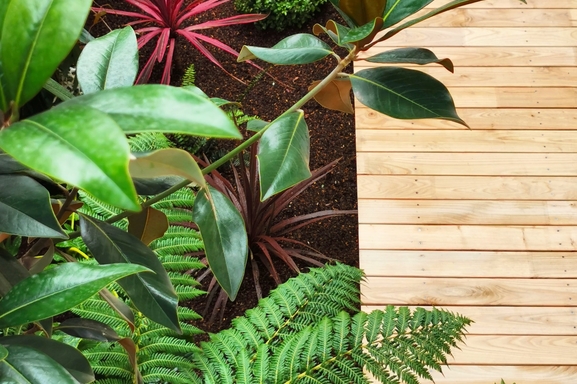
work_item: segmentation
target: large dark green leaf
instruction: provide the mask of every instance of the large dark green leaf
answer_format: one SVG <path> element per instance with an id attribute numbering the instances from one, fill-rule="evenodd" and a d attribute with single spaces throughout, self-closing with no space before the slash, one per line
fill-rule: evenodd
<path id="1" fill-rule="evenodd" d="M 159 177 L 148 179 L 137 178 L 133 178 L 133 182 L 135 186 L 138 195 L 154 195 L 159 194 L 163 192 L 180 183 L 186 179 L 174 176 L 165 176 L 163 177 Z"/>
<path id="2" fill-rule="evenodd" d="M 48 376 L 51 382 L 61 384 L 78 384 L 78 382 L 68 371 L 49 356 L 32 348 L 20 346 L 7 346 L 8 354 L 5 360 L 0 361 L 0 377 L 3 383 L 16 384 L 36 384 L 47 383 Z"/>
<path id="3" fill-rule="evenodd" d="M 30 274 L 23 265 L 19 263 L 17 259 L 6 250 L 0 247 L 0 297 L 6 295 L 16 284 L 30 276 Z"/>
<path id="4" fill-rule="evenodd" d="M 251 46 L 244 46 L 239 55 L 237 61 L 240 62 L 257 58 L 272 64 L 285 65 L 292 65 L 312 63 L 332 54 L 331 47 L 313 35 L 303 33 L 290 36 L 282 40 L 271 48 L 267 48 Z"/>
<path id="5" fill-rule="evenodd" d="M 315 24 L 313 27 L 313 33 L 317 36 L 324 32 L 338 45 L 346 48 L 350 50 L 353 46 L 350 44 L 341 42 L 351 29 L 347 27 L 333 21 L 334 20 L 329 20 L 324 27 L 320 24 Z"/>
<path id="6" fill-rule="evenodd" d="M 7 95 L 9 100 L 14 100 L 17 106 L 21 106 L 33 97 L 42 87 L 67 55 L 78 39 L 91 5 L 92 0 L 63 0 L 55 1 L 20 0 L 9 2 L 4 21 L 2 36 L 1 53 L 8 91 Z"/>
<path id="7" fill-rule="evenodd" d="M 151 131 L 186 134 L 218 138 L 242 139 L 242 136 L 233 122 L 224 112 L 208 99 L 192 92 L 179 88 L 160 85 L 140 85 L 138 86 L 113 89 L 78 97 L 61 104 L 57 109 L 70 105 L 83 105 L 92 107 L 106 113 L 115 120 L 125 133 L 130 134 Z"/>
<path id="8" fill-rule="evenodd" d="M 22 236 L 35 237 L 46 237 L 67 238 L 67 236 L 62 230 L 53 212 L 48 191 L 33 179 L 22 175 L 0 175 L 0 185 L 6 186 L 0 189 L 0 215 L 3 219 L 0 222 L 0 232 Z"/>
<path id="9" fill-rule="evenodd" d="M 363 46 L 371 42 L 376 35 L 380 31 L 383 22 L 382 18 L 378 17 L 373 20 L 362 26 L 350 29 L 345 36 L 342 37 L 341 42 L 344 44 L 350 43 L 354 43 L 359 46 Z"/>
<path id="10" fill-rule="evenodd" d="M 304 111 L 298 111 L 286 115 L 274 121 L 263 135 L 259 143 L 258 154 L 261 195 L 262 202 L 277 193 L 287 189 L 311 176 L 309 165 L 310 140 L 308 128 L 304 118 Z"/>
<path id="11" fill-rule="evenodd" d="M 121 87 L 132 86 L 136 77 L 138 70 L 138 49 L 136 36 L 132 28 L 129 26 L 122 29 L 114 30 L 106 35 L 89 42 L 83 50 L 78 60 L 77 69 L 77 75 L 80 86 L 85 94 L 93 93 L 101 90 Z"/>
<path id="12" fill-rule="evenodd" d="M 383 15 L 384 23 L 383 28 L 387 28 L 399 22 L 409 16 L 412 15 L 432 2 L 434 0 L 389 0 L 386 5 L 386 8 Z"/>
<path id="13" fill-rule="evenodd" d="M 101 322 L 95 320 L 79 318 L 71 318 L 60 323 L 55 329 L 75 337 L 94 340 L 104 342 L 111 342 L 120 340 L 121 338 L 111 327 Z"/>
<path id="14" fill-rule="evenodd" d="M 85 190 L 104 202 L 126 209 L 136 211 L 140 209 L 134 187 L 128 173 L 129 147 L 125 136 L 113 119 L 98 110 L 82 106 L 72 106 L 67 108 L 55 108 L 14 124 L 7 129 L 0 131 L 0 147 L 21 163 L 33 169 L 76 186 Z"/>
<path id="15" fill-rule="evenodd" d="M 178 299 L 167 273 L 156 255 L 135 236 L 109 224 L 81 214 L 80 220 L 81 236 L 92 254 L 100 264 L 125 263 L 145 266 L 154 272 L 154 274 L 140 274 L 122 279 L 118 282 L 130 297 L 135 307 L 146 316 L 156 322 L 174 330 L 180 333 L 180 328 L 176 311 Z"/>
<path id="16" fill-rule="evenodd" d="M 8 355 L 8 351 L 5 347 L 0 344 L 0 364 Z"/>
<path id="17" fill-rule="evenodd" d="M 12 346 L 19 346 L 35 350 L 48 356 L 60 365 L 66 370 L 80 383 L 89 383 L 95 380 L 90 364 L 81 352 L 75 348 L 66 344 L 47 338 L 32 335 L 30 336 L 12 336 L 0 338 L 0 343 L 9 348 Z"/>
<path id="18" fill-rule="evenodd" d="M 387 0 L 340 0 L 336 6 L 351 19 L 353 20 L 357 27 L 364 25 L 378 17 L 382 17 L 383 16 Z M 337 1 L 332 1 L 334 5 Z"/>
<path id="19" fill-rule="evenodd" d="M 227 197 L 211 186 L 207 186 L 198 193 L 194 206 L 194 219 L 199 227 L 205 247 L 205 251 L 210 268 L 220 285 L 227 293 L 231 300 L 235 300 L 243 279 L 248 253 L 248 240 L 243 219 L 237 209 Z"/>
<path id="20" fill-rule="evenodd" d="M 136 273 L 150 271 L 143 266 L 126 264 L 104 265 L 87 265 L 79 263 L 67 263 L 44 271 L 19 282 L 0 302 L 0 328 L 20 325 L 44 319 L 61 313 L 81 303 L 112 282 L 126 276 Z"/>
<path id="21" fill-rule="evenodd" d="M 372 56 L 366 59 L 366 61 L 380 63 L 408 63 L 422 65 L 433 63 L 436 63 L 441 65 L 451 72 L 454 72 L 454 66 L 451 60 L 447 58 L 443 59 L 439 59 L 432 51 L 424 48 L 416 48 L 411 47 L 407 48 L 401 48 L 388 51 Z"/>
<path id="22" fill-rule="evenodd" d="M 1 2 L 0 3 L 0 42 L 2 39 L 2 35 L 3 27 L 7 10 L 9 4 L 11 0 L 5 0 Z M 1 49 L 0 51 L 1 53 Z"/>
<path id="23" fill-rule="evenodd" d="M 452 97 L 444 85 L 433 77 L 418 71 L 394 67 L 383 67 L 362 70 L 350 76 L 355 96 L 360 102 L 370 108 L 389 116 L 401 119 L 413 119 L 436 118 L 444 119 L 456 122 L 466 126 L 465 122 L 457 115 Z"/>

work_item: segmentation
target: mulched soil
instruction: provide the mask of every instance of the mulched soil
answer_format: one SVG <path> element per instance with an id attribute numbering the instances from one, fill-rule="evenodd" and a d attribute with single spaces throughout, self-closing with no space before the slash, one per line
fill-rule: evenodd
<path id="1" fill-rule="evenodd" d="M 210 49 L 228 71 L 247 83 L 243 84 L 233 79 L 213 64 L 183 39 L 179 37 L 175 50 L 175 59 L 172 72 L 172 85 L 181 86 L 182 77 L 187 67 L 194 63 L 196 71 L 196 85 L 210 96 L 241 102 L 244 112 L 249 115 L 256 115 L 265 120 L 272 120 L 287 109 L 306 93 L 310 83 L 323 78 L 335 67 L 335 59 L 330 57 L 311 65 L 272 67 L 268 72 L 271 76 L 256 77 L 260 71 L 245 63 L 237 64 L 234 57 L 216 49 Z M 311 152 L 310 167 L 314 169 L 340 158 L 339 164 L 331 174 L 311 187 L 284 212 L 284 218 L 327 209 L 349 210 L 357 208 L 356 179 L 356 164 L 354 119 L 351 115 L 326 110 L 312 100 L 303 107 L 311 138 Z M 292 237 L 305 242 L 328 256 L 347 264 L 358 266 L 358 223 L 355 215 L 324 220 L 296 232 Z M 280 32 L 258 30 L 254 25 L 233 26 L 207 30 L 202 32 L 226 43 L 238 51 L 245 45 L 270 47 L 285 37 L 297 33 L 311 33 L 312 26 L 316 23 L 325 24 L 328 19 L 340 19 L 330 4 L 325 4 L 317 15 L 302 28 Z M 214 332 L 228 326 L 231 319 L 256 305 L 256 297 L 253 286 L 251 273 L 247 273 L 245 281 L 235 302 L 227 305 L 222 322 L 199 324 L 201 328 Z M 191 21 L 193 23 L 236 15 L 232 1 Z M 103 20 L 112 28 L 122 27 L 128 20 L 108 14 Z M 275 285 L 262 267 L 261 272 L 261 282 L 264 296 Z M 101 21 L 90 29 L 92 34 L 98 36 L 107 33 L 108 27 Z M 118 9 L 129 9 L 123 0 L 106 0 L 107 4 Z M 190 303 L 194 310 L 203 312 L 205 299 Z M 278 268 L 285 280 L 293 275 L 280 262 Z M 153 74 L 152 82 L 159 81 L 162 65 L 157 65 Z M 219 149 L 229 149 L 239 143 L 229 142 L 218 142 Z M 146 52 L 152 48 L 150 44 L 141 51 L 141 66 L 146 58 Z M 259 63 L 263 68 L 268 68 L 267 63 Z M 307 265 L 301 263 L 302 269 L 306 271 Z"/>

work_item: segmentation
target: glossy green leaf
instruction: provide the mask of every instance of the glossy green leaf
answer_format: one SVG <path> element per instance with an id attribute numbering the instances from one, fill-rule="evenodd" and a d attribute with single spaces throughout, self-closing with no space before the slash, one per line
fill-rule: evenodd
<path id="1" fill-rule="evenodd" d="M 378 17 L 373 20 L 362 26 L 350 29 L 342 38 L 340 42 L 344 44 L 349 43 L 355 43 L 361 47 L 371 42 L 376 35 L 380 31 L 383 22 L 382 18 Z"/>
<path id="2" fill-rule="evenodd" d="M 323 33 L 325 33 L 332 39 L 334 43 L 342 47 L 344 47 L 350 50 L 353 46 L 350 44 L 342 42 L 343 37 L 347 35 L 351 28 L 346 27 L 340 24 L 333 21 L 334 20 L 328 20 L 325 27 L 320 24 L 315 24 L 313 27 L 313 33 L 317 36 Z"/>
<path id="3" fill-rule="evenodd" d="M 0 185 L 5 186 L 11 186 L 8 188 L 0 188 L 0 215 L 3 219 L 0 222 L 0 232 L 22 236 L 35 237 L 46 237 L 67 238 L 53 212 L 48 191 L 37 182 L 28 176 L 20 175 L 0 175 Z"/>
<path id="4" fill-rule="evenodd" d="M 122 263 L 145 266 L 154 272 L 154 274 L 140 274 L 122 279 L 118 282 L 130 297 L 135 307 L 147 317 L 156 322 L 174 330 L 180 333 L 180 328 L 176 311 L 178 299 L 167 273 L 155 253 L 151 250 L 138 239 L 131 234 L 109 224 L 81 214 L 80 219 L 81 236 L 85 243 L 96 260 L 101 264 Z"/>
<path id="5" fill-rule="evenodd" d="M 28 270 L 29 270 L 30 274 L 36 274 L 41 272 L 50 265 L 53 260 L 54 253 L 55 253 L 54 245 L 51 241 L 48 248 L 44 254 L 38 256 L 32 257 L 28 260 L 21 259 L 22 262 Z"/>
<path id="6" fill-rule="evenodd" d="M 3 112 L 7 112 L 9 104 L 6 95 L 7 87 L 4 74 L 2 60 L 1 55 L 0 58 L 0 122 L 3 122 L 4 119 Z M 0 42 L 0 56 L 1 54 L 1 40 Z"/>
<path id="7" fill-rule="evenodd" d="M 5 0 L 0 2 L 0 40 L 1 42 L 2 38 L 3 27 L 8 6 L 11 0 Z"/>
<path id="8" fill-rule="evenodd" d="M 332 54 L 331 47 L 318 38 L 313 35 L 304 33 L 290 36 L 282 40 L 271 48 L 267 48 L 251 46 L 244 46 L 239 55 L 237 61 L 240 62 L 257 58 L 269 63 L 281 65 L 292 65 L 312 63 Z"/>
<path id="9" fill-rule="evenodd" d="M 286 115 L 274 121 L 264 133 L 259 144 L 257 157 L 259 164 L 259 170 L 261 194 L 261 202 L 278 193 L 312 176 L 309 167 L 310 138 L 308 128 L 304 118 L 304 111 L 298 111 Z"/>
<path id="10" fill-rule="evenodd" d="M 454 66 L 451 60 L 447 58 L 443 59 L 439 59 L 432 51 L 424 48 L 414 48 L 410 47 L 408 48 L 401 48 L 388 51 L 372 56 L 366 59 L 368 62 L 383 63 L 406 63 L 422 65 L 436 63 L 441 65 L 451 72 L 454 72 Z"/>
<path id="11" fill-rule="evenodd" d="M 182 149 L 168 148 L 146 153 L 136 153 L 130 162 L 129 167 L 131 176 L 137 178 L 154 178 L 164 176 L 178 176 L 183 177 L 193 182 L 202 187 L 206 184 L 202 171 L 191 155 Z"/>
<path id="12" fill-rule="evenodd" d="M 46 383 L 47 375 L 49 375 L 51 382 L 62 384 L 78 384 L 78 382 L 68 371 L 49 356 L 32 348 L 20 346 L 7 346 L 8 354 L 5 360 L 0 361 L 0 377 L 3 383 L 16 384 L 35 384 Z"/>
<path id="13" fill-rule="evenodd" d="M 84 93 L 88 94 L 103 90 L 121 87 L 132 86 L 136 77 L 138 70 L 138 49 L 136 37 L 133 29 L 129 26 L 122 29 L 114 30 L 106 35 L 91 41 L 84 48 L 78 60 L 77 67 L 77 73 L 78 81 Z"/>
<path id="14" fill-rule="evenodd" d="M 21 263 L 6 250 L 0 247 L 0 297 L 4 296 L 17 284 L 31 275 Z"/>
<path id="15" fill-rule="evenodd" d="M 254 119 L 256 120 L 251 120 L 247 122 L 246 129 L 250 131 L 257 132 L 259 132 L 271 123 L 262 120 L 260 119 Z"/>
<path id="16" fill-rule="evenodd" d="M 80 383 L 89 383 L 95 380 L 94 374 L 88 361 L 80 351 L 73 347 L 55 340 L 38 336 L 31 335 L 29 336 L 15 336 L 3 337 L 0 341 L 3 345 L 8 347 L 15 346 L 23 347 L 35 350 L 48 356 L 61 366 Z"/>
<path id="17" fill-rule="evenodd" d="M 358 101 L 370 108 L 389 116 L 401 119 L 413 119 L 436 118 L 444 119 L 456 122 L 466 126 L 465 122 L 457 115 L 452 97 L 449 92 L 443 84 L 429 75 L 418 71 L 395 67 L 382 67 L 362 70 L 350 76 L 354 93 Z"/>
<path id="18" fill-rule="evenodd" d="M 243 219 L 239 212 L 227 197 L 210 185 L 198 192 L 194 206 L 194 219 L 200 230 L 205 247 L 206 256 L 210 267 L 219 284 L 226 292 L 231 300 L 234 302 L 243 279 L 248 253 L 248 240 Z"/>
<path id="19" fill-rule="evenodd" d="M 340 0 L 336 6 L 352 20 L 358 26 L 364 25 L 378 17 L 382 17 L 383 16 L 387 0 Z M 333 1 L 333 5 L 337 2 Z"/>
<path id="20" fill-rule="evenodd" d="M 133 178 L 133 182 L 135 186 L 138 195 L 143 195 L 147 196 L 159 194 L 184 181 L 184 179 L 180 177 L 170 176 L 160 177 L 149 179 Z"/>
<path id="21" fill-rule="evenodd" d="M 34 0 L 17 0 L 9 3 L 5 16 L 2 35 L 1 54 L 8 91 L 7 95 L 10 100 L 14 100 L 16 105 L 21 106 L 38 93 L 46 81 L 68 54 L 78 39 L 92 4 L 92 0 L 62 0 L 56 1 Z"/>
<path id="22" fill-rule="evenodd" d="M 164 235 L 169 226 L 167 216 L 161 211 L 151 207 L 147 207 L 138 213 L 128 217 L 129 226 L 127 231 L 142 241 L 145 245 L 149 245 L 152 241 L 161 237 Z"/>
<path id="23" fill-rule="evenodd" d="M 135 330 L 135 320 L 134 313 L 130 307 L 122 300 L 120 299 L 107 289 L 106 288 L 99 291 L 99 296 L 108 303 L 108 304 L 127 324 L 133 333 Z"/>
<path id="24" fill-rule="evenodd" d="M 140 209 L 134 187 L 128 173 L 129 147 L 125 136 L 113 119 L 97 110 L 83 106 L 72 106 L 67 108 L 55 108 L 14 124 L 8 128 L 0 131 L 0 147 L 21 163 L 33 169 L 76 186 L 85 190 L 104 202 L 126 209 L 136 211 Z"/>
<path id="25" fill-rule="evenodd" d="M 111 342 L 120 340 L 121 337 L 109 326 L 101 322 L 95 320 L 80 318 L 71 318 L 60 323 L 55 329 L 75 337 L 94 340 L 104 342 Z"/>
<path id="26" fill-rule="evenodd" d="M 88 265 L 77 263 L 66 263 L 39 273 L 19 282 L 0 302 L 0 328 L 20 325 L 44 319 L 61 313 L 81 303 L 112 282 L 126 276 L 136 273 L 150 271 L 146 268 L 138 265 L 123 264 L 107 265 Z"/>
<path id="27" fill-rule="evenodd" d="M 242 139 L 242 136 L 233 122 L 224 112 L 208 99 L 192 92 L 179 88 L 161 85 L 140 85 L 135 87 L 118 88 L 78 97 L 61 104 L 57 109 L 70 105 L 82 105 L 89 106 L 107 114 L 116 121 L 125 133 L 130 134 L 144 132 L 154 132 L 179 133 L 200 136 L 219 138 Z"/>
<path id="28" fill-rule="evenodd" d="M 5 347 L 0 344 L 0 364 L 8 355 L 8 351 Z"/>
<path id="29" fill-rule="evenodd" d="M 433 1 L 434 0 L 389 0 L 386 5 L 386 8 L 383 15 L 384 23 L 383 28 L 387 28 L 395 24 L 412 15 L 420 10 Z"/>

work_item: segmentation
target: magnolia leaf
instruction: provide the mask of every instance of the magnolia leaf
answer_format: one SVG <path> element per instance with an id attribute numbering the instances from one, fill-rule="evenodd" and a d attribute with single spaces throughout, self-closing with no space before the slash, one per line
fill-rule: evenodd
<path id="1" fill-rule="evenodd" d="M 46 336 L 47 338 L 51 338 L 52 337 L 53 329 L 53 318 L 51 317 L 46 319 L 40 320 L 36 322 L 35 323 Z"/>
<path id="2" fill-rule="evenodd" d="M 66 108 L 55 108 L 14 124 L 8 129 L 0 130 L 0 147 L 21 163 L 35 170 L 83 189 L 102 201 L 121 208 L 134 211 L 140 210 L 134 187 L 128 173 L 129 147 L 125 136 L 113 119 L 98 110 L 82 106 L 73 106 Z"/>
<path id="3" fill-rule="evenodd" d="M 81 214 L 80 219 L 81 236 L 85 243 L 96 260 L 101 264 L 122 263 L 126 265 L 142 265 L 152 270 L 155 274 L 140 274 L 122 279 L 118 282 L 129 296 L 135 307 L 147 317 L 156 322 L 176 331 L 181 332 L 176 310 L 178 302 L 178 298 L 171 283 L 167 273 L 155 253 L 133 235 L 109 224 Z"/>
<path id="4" fill-rule="evenodd" d="M 4 1 L 0 2 L 0 42 L 2 38 L 2 32 L 6 14 L 10 0 L 6 1 Z"/>
<path id="5" fill-rule="evenodd" d="M 347 113 L 354 114 L 354 109 L 352 105 L 350 94 L 352 87 L 350 80 L 346 78 L 344 79 L 334 79 L 322 89 L 314 97 L 317 102 L 324 107 L 331 110 L 335 110 Z M 314 81 L 309 87 L 310 90 L 319 84 L 321 81 Z"/>
<path id="6" fill-rule="evenodd" d="M 47 266 L 51 264 L 55 252 L 54 245 L 51 241 L 49 247 L 43 255 L 38 256 L 27 259 L 22 258 L 21 261 L 25 267 L 29 270 L 30 274 L 37 274 L 43 271 Z"/>
<path id="7" fill-rule="evenodd" d="M 134 314 L 132 310 L 125 302 L 121 300 L 105 288 L 99 291 L 99 296 L 108 303 L 108 304 L 127 324 L 133 333 L 135 330 L 135 319 Z"/>
<path id="8" fill-rule="evenodd" d="M 194 182 L 202 188 L 206 183 L 201 169 L 191 155 L 182 149 L 168 148 L 147 153 L 139 154 L 134 154 L 135 158 L 131 159 L 129 166 L 130 174 L 136 178 L 153 178 L 163 176 L 180 176 Z"/>
<path id="9" fill-rule="evenodd" d="M 6 250 L 0 247 L 0 297 L 4 296 L 17 284 L 31 275 L 26 268 L 13 256 Z"/>
<path id="10" fill-rule="evenodd" d="M 163 236 L 169 226 L 168 219 L 164 213 L 151 207 L 147 207 L 147 208 L 136 214 L 129 216 L 128 221 L 129 221 L 128 232 L 141 240 L 145 245 L 149 245 L 154 240 Z"/>
<path id="11" fill-rule="evenodd" d="M 65 263 L 29 277 L 15 285 L 9 293 L 0 300 L 0 328 L 16 326 L 48 318 L 61 313 L 81 303 L 112 282 L 129 275 L 141 272 L 150 271 L 146 268 L 138 265 L 123 264 L 107 265 L 90 265 L 78 263 Z"/>
<path id="12" fill-rule="evenodd" d="M 242 217 L 230 200 L 223 194 L 211 186 L 207 186 L 198 193 L 194 206 L 194 219 L 200 230 L 205 247 L 206 256 L 211 269 L 218 282 L 228 295 L 230 299 L 234 302 L 243 279 L 248 253 L 248 239 Z"/>
<path id="13" fill-rule="evenodd" d="M 13 100 L 16 106 L 21 106 L 31 99 L 38 92 L 68 54 L 78 39 L 91 6 L 92 0 L 65 0 L 53 1 L 20 0 L 9 1 L 5 14 L 0 52 L 7 89 L 8 101 Z"/>
<path id="14" fill-rule="evenodd" d="M 250 131 L 257 132 L 259 132 L 271 123 L 269 122 L 258 119 L 254 119 L 256 120 L 251 120 L 247 122 L 247 124 L 246 129 Z"/>
<path id="15" fill-rule="evenodd" d="M 80 105 L 89 106 L 107 114 L 119 125 L 126 134 L 131 134 L 143 132 L 155 132 L 178 133 L 217 138 L 243 139 L 234 123 L 225 113 L 207 98 L 181 88 L 159 85 L 139 85 L 131 87 L 111 89 L 71 99 L 59 105 L 56 110 L 72 105 Z"/>
<path id="16" fill-rule="evenodd" d="M 122 29 L 114 30 L 106 35 L 91 41 L 85 46 L 78 60 L 77 67 L 77 77 L 84 94 L 88 94 L 108 89 L 128 86 L 132 86 L 138 72 L 138 49 L 136 36 L 133 29 L 129 26 Z"/>
<path id="17" fill-rule="evenodd" d="M 137 354 L 138 348 L 134 342 L 130 337 L 126 337 L 117 341 L 126 351 L 136 379 L 134 383 L 138 384 L 144 383 L 143 382 L 141 375 L 138 369 Z"/>
<path id="18" fill-rule="evenodd" d="M 133 182 L 135 186 L 138 195 L 142 195 L 146 196 L 155 195 L 162 193 L 174 186 L 181 183 L 184 179 L 180 177 L 172 176 L 162 176 L 164 177 L 149 178 L 145 179 L 137 178 L 133 178 Z"/>
<path id="19" fill-rule="evenodd" d="M 282 40 L 271 48 L 267 48 L 250 46 L 244 46 L 239 55 L 237 61 L 240 62 L 257 58 L 269 63 L 281 65 L 292 65 L 312 63 L 332 54 L 331 47 L 318 38 L 313 35 L 304 33 L 290 36 Z"/>
<path id="20" fill-rule="evenodd" d="M 384 13 L 387 0 L 339 0 L 337 7 L 344 13 L 358 26 L 364 25 L 372 21 L 378 17 L 382 17 Z"/>
<path id="21" fill-rule="evenodd" d="M 300 110 L 283 116 L 272 122 L 261 138 L 257 155 L 259 166 L 261 201 L 265 200 L 277 193 L 287 189 L 311 176 L 309 165 L 310 140 L 308 128 L 304 118 L 304 112 Z"/>
<path id="22" fill-rule="evenodd" d="M 0 364 L 8 355 L 8 351 L 5 347 L 0 344 Z"/>
<path id="23" fill-rule="evenodd" d="M 386 5 L 386 8 L 383 15 L 384 22 L 383 29 L 391 26 L 414 14 L 432 2 L 434 0 L 413 0 L 409 1 L 403 0 L 389 0 Z"/>
<path id="24" fill-rule="evenodd" d="M 59 223 L 62 224 L 67 221 L 70 216 L 84 205 L 84 203 L 80 201 L 73 200 L 69 204 L 65 211 L 60 214 Z M 62 208 L 66 199 L 51 199 L 51 203 L 52 209 L 55 214 L 58 214 Z"/>
<path id="25" fill-rule="evenodd" d="M 443 59 L 439 59 L 432 51 L 424 48 L 414 48 L 410 47 L 408 48 L 401 48 L 388 51 L 367 58 L 366 61 L 378 63 L 406 63 L 422 65 L 433 63 L 439 64 L 446 68 L 449 72 L 454 72 L 454 66 L 451 60 L 447 58 Z"/>
<path id="26" fill-rule="evenodd" d="M 452 97 L 447 89 L 441 82 L 426 74 L 418 71 L 395 67 L 383 67 L 362 70 L 350 76 L 355 97 L 363 104 L 370 108 L 395 118 L 406 119 L 440 118 L 456 122 L 466 126 L 465 122 L 457 115 Z"/>
<path id="27" fill-rule="evenodd" d="M 16 345 L 6 346 L 8 356 L 4 360 L 0 361 L 0 376 L 5 383 L 45 383 L 48 372 L 51 381 L 59 384 L 78 384 L 78 382 L 69 372 L 52 358 L 45 354 L 35 349 Z M 29 336 L 19 336 L 23 338 Z"/>
<path id="28" fill-rule="evenodd" d="M 80 383 L 89 383 L 95 380 L 90 364 L 84 356 L 78 349 L 63 343 L 48 338 L 32 335 L 28 336 L 13 336 L 3 337 L 0 341 L 6 347 L 16 346 L 28 348 L 44 354 L 48 356 L 61 366 Z M 51 371 L 50 371 L 50 377 L 52 381 Z"/>
<path id="29" fill-rule="evenodd" d="M 0 188 L 0 222 L 0 232 L 22 236 L 35 237 L 43 237 L 68 238 L 68 237 L 61 228 L 55 216 L 50 203 L 50 196 L 47 190 L 30 177 L 21 175 L 0 175 L 0 185 L 9 187 Z"/>
<path id="30" fill-rule="evenodd" d="M 324 32 L 338 45 L 349 49 L 353 46 L 342 41 L 343 37 L 347 35 L 351 29 L 333 21 L 334 20 L 328 20 L 325 27 L 319 24 L 315 24 L 313 27 L 313 33 L 317 36 Z"/>
<path id="31" fill-rule="evenodd" d="M 56 329 L 74 337 L 99 341 L 104 342 L 111 342 L 120 340 L 121 338 L 111 327 L 101 322 L 95 320 L 80 318 L 71 318 L 64 321 L 57 326 Z"/>
<path id="32" fill-rule="evenodd" d="M 383 18 L 378 17 L 366 24 L 360 27 L 350 29 L 341 39 L 342 44 L 350 43 L 354 43 L 359 46 L 362 47 L 371 42 L 381 29 Z"/>

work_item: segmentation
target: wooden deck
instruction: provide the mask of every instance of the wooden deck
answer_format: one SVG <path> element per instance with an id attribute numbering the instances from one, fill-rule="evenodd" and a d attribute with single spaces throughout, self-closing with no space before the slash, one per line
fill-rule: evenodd
<path id="1" fill-rule="evenodd" d="M 388 43 L 373 47 L 369 56 L 394 47 L 417 46 L 430 48 L 440 57 L 449 57 L 455 62 L 455 75 L 435 66 L 418 67 L 448 85 L 461 117 L 471 126 L 471 130 L 440 120 L 402 121 L 389 118 L 357 105 L 357 128 L 360 264 L 369 276 L 363 289 L 365 309 L 381 308 L 385 304 L 444 307 L 474 319 L 462 351 L 456 350 L 444 375 L 434 375 L 437 384 L 492 384 L 503 379 L 509 384 L 577 384 L 577 0 L 527 0 L 527 6 L 516 0 L 488 0 L 446 14 L 396 36 Z M 357 70 L 372 64 L 358 61 Z M 434 5 L 444 4 L 449 0 L 435 0 Z"/>

